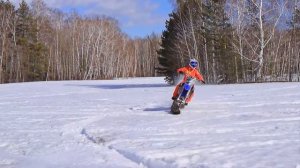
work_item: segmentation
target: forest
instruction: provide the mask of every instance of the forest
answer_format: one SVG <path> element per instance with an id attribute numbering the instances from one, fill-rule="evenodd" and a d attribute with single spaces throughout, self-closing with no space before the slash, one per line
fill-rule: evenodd
<path id="1" fill-rule="evenodd" d="M 166 80 L 170 83 L 174 82 L 175 73 L 176 68 L 185 65 L 190 58 L 197 58 L 200 62 L 200 70 L 205 77 L 208 83 L 212 83 L 216 84 L 227 83 L 262 82 L 287 81 L 300 81 L 300 0 L 176 0 L 174 3 L 176 7 L 174 11 L 170 14 L 170 18 L 166 23 L 166 29 L 162 35 L 161 47 L 158 52 L 160 65 L 159 72 L 167 75 Z"/>
<path id="2" fill-rule="evenodd" d="M 143 77 L 166 76 L 166 81 L 172 85 L 176 76 L 176 69 L 187 64 L 190 58 L 196 58 L 199 62 L 199 68 L 207 83 L 215 84 L 230 83 L 287 81 L 300 81 L 300 0 L 172 0 L 174 8 L 166 23 L 166 27 L 162 34 L 153 33 L 143 38 L 132 38 L 122 31 L 117 20 L 108 16 L 82 16 L 75 11 L 71 13 L 65 13 L 57 9 L 49 8 L 43 0 L 33 0 L 29 5 L 23 0 L 18 6 L 7 0 L 0 0 L 0 83 L 8 83 L 34 81 L 65 80 L 88 80 L 111 79 L 129 77 Z"/>
<path id="3" fill-rule="evenodd" d="M 125 77 L 135 77 L 156 76 L 155 68 L 158 63 L 156 50 L 158 49 L 160 38 L 158 35 L 152 34 L 144 38 L 137 38 L 133 39 L 121 31 L 118 22 L 114 19 L 107 16 L 82 16 L 75 12 L 68 14 L 64 13 L 59 10 L 49 8 L 43 0 L 33 0 L 31 4 L 27 4 L 24 0 L 16 7 L 8 0 L 6 1 L 0 0 L 0 29 L 1 33 L 0 38 L 0 83 L 5 83 L 35 81 L 64 80 L 82 80 L 109 79 Z"/>

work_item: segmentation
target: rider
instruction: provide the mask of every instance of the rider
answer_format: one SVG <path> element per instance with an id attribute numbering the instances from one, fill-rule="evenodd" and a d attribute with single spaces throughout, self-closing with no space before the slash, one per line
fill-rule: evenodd
<path id="1" fill-rule="evenodd" d="M 179 94 L 179 89 L 188 78 L 189 77 L 195 78 L 200 81 L 204 83 L 205 83 L 203 77 L 197 69 L 198 65 L 198 61 L 195 59 L 190 59 L 189 63 L 190 64 L 186 66 L 181 68 L 177 69 L 177 72 L 181 74 L 184 74 L 184 78 L 183 79 L 176 87 L 173 93 L 173 95 L 172 100 L 176 100 L 178 98 Z M 194 94 L 194 86 L 192 86 L 192 88 L 188 98 L 186 100 L 186 105 L 190 102 Z"/>

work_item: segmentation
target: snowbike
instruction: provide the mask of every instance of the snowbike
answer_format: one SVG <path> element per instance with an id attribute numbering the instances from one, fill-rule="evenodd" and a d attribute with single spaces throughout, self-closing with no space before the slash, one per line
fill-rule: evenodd
<path id="1" fill-rule="evenodd" d="M 190 95 L 191 90 L 195 83 L 196 79 L 191 77 L 187 77 L 189 78 L 185 81 L 187 82 L 182 83 L 179 89 L 179 94 L 178 98 L 173 101 L 171 108 L 171 113 L 174 114 L 179 114 L 181 113 L 181 109 L 185 109 L 183 108 L 187 105 L 186 100 Z"/>

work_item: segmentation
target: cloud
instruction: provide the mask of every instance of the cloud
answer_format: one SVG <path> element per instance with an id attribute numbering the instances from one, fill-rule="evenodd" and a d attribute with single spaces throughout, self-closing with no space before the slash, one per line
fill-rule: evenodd
<path id="1" fill-rule="evenodd" d="M 168 13 L 171 11 L 170 6 L 168 9 L 169 0 L 43 0 L 49 7 L 59 9 L 65 12 L 69 12 L 74 10 L 78 12 L 83 15 L 105 15 L 114 18 L 119 21 L 121 29 L 127 33 L 131 36 L 144 36 L 153 32 L 160 33 L 164 27 L 165 21 L 168 17 Z M 21 0 L 10 0 L 16 4 L 21 2 Z M 24 0 L 29 4 L 33 1 L 31 0 Z"/>
<path id="2" fill-rule="evenodd" d="M 45 1 L 47 5 L 53 8 L 57 8 L 63 10 L 70 10 L 74 9 L 79 11 L 81 14 L 88 15 L 106 15 L 115 18 L 121 22 L 124 26 L 134 26 L 143 24 L 144 25 L 153 25 L 158 24 L 165 20 L 164 16 L 157 14 L 156 11 L 159 7 L 159 4 L 154 2 L 153 0 L 49 0 Z M 16 3 L 18 3 L 22 0 L 11 0 Z M 26 0 L 28 4 L 33 0 Z"/>

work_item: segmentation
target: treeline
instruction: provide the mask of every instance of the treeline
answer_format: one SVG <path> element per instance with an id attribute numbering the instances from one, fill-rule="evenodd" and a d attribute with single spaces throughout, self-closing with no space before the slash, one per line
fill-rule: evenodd
<path id="1" fill-rule="evenodd" d="M 200 64 L 200 69 L 209 83 L 232 83 L 255 82 L 278 81 L 300 81 L 300 0 L 176 0 L 174 3 L 176 7 L 166 25 L 167 30 L 163 32 L 161 48 L 159 51 L 159 72 L 167 76 L 166 80 L 172 84 L 175 76 L 176 68 L 186 65 L 189 58 L 195 58 L 199 60 Z"/>
<path id="2" fill-rule="evenodd" d="M 71 14 L 66 14 L 58 10 L 47 7 L 43 0 L 33 0 L 29 6 L 24 0 L 16 7 L 8 0 L 4 1 L 0 0 L 0 83 L 54 80 L 71 80 L 94 79 L 109 79 L 121 77 L 133 77 L 156 76 L 155 68 L 158 64 L 157 59 L 158 55 L 156 51 L 159 47 L 160 39 L 158 35 L 152 34 L 145 38 L 133 39 L 129 37 L 121 31 L 117 21 L 111 18 L 103 16 L 81 16 L 75 12 Z"/>

